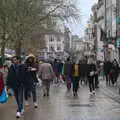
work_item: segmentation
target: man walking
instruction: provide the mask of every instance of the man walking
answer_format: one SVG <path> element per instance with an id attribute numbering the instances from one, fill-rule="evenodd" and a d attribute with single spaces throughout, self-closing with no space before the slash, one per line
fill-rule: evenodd
<path id="1" fill-rule="evenodd" d="M 24 78 L 25 74 L 24 76 L 25 70 L 24 72 L 25 68 L 24 70 L 24 64 L 23 66 L 20 62 L 20 57 L 14 56 L 13 59 L 13 63 L 10 68 L 8 72 L 7 82 L 7 86 L 13 90 L 14 92 L 15 97 L 17 104 L 17 108 L 18 106 L 16 116 L 17 118 L 21 118 L 20 117 L 23 113 L 24 112 L 23 105 L 23 90 L 24 82 Z"/>
<path id="2" fill-rule="evenodd" d="M 41 64 L 39 70 L 38 74 L 41 79 L 42 79 L 43 89 L 43 96 L 49 96 L 50 88 L 50 84 L 51 80 L 53 80 L 55 76 L 54 71 L 53 73 L 53 69 L 50 63 L 46 60 L 45 59 L 44 63 Z"/>

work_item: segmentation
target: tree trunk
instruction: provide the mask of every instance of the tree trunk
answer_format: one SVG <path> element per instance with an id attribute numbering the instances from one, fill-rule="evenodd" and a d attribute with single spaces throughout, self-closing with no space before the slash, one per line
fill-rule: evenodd
<path id="1" fill-rule="evenodd" d="M 6 42 L 5 35 L 3 35 L 1 45 L 1 56 L 4 61 L 5 58 L 5 50 Z"/>
<path id="2" fill-rule="evenodd" d="M 19 39 L 16 44 L 16 56 L 19 56 L 20 58 L 21 54 L 21 40 Z"/>

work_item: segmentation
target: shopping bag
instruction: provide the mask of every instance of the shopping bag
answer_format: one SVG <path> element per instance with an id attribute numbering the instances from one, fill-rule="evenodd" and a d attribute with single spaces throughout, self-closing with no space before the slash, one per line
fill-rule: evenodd
<path id="1" fill-rule="evenodd" d="M 0 96 L 0 103 L 2 104 L 7 102 L 8 100 L 8 96 L 6 88 L 4 88 Z"/>

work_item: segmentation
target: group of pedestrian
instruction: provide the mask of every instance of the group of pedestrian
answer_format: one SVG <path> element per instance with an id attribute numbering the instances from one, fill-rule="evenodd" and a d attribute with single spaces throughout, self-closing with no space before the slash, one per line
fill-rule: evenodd
<path id="1" fill-rule="evenodd" d="M 79 84 L 80 80 L 86 84 L 87 86 L 87 82 L 89 84 L 90 92 L 91 93 L 95 93 L 95 89 L 100 87 L 99 86 L 98 76 L 100 72 L 99 64 L 96 60 L 96 63 L 94 60 L 84 61 L 72 61 L 69 57 L 66 61 L 62 62 L 54 62 L 55 69 L 53 70 L 57 70 L 57 74 L 56 75 L 58 78 L 61 73 L 63 77 L 67 87 L 68 92 L 69 91 L 71 87 L 71 83 L 72 85 L 73 91 L 73 95 L 75 96 L 79 96 L 78 95 Z M 56 71 L 55 72 L 56 74 Z"/>
<path id="2" fill-rule="evenodd" d="M 112 83 L 112 85 L 114 85 L 118 82 L 117 81 L 119 75 L 119 71 L 120 71 L 119 65 L 116 59 L 115 59 L 111 62 L 112 61 L 105 60 L 104 65 L 104 72 L 106 79 L 106 84 L 109 85 Z"/>
<path id="3" fill-rule="evenodd" d="M 13 62 L 9 69 L 6 83 L 7 87 L 12 89 L 14 93 L 15 98 L 17 103 L 18 108 L 17 109 L 16 117 L 19 118 L 23 113 L 24 115 L 24 106 L 23 102 L 25 98 L 26 104 L 27 106 L 28 104 L 28 99 L 29 95 L 33 94 L 32 95 L 33 97 L 34 107 L 37 108 L 38 104 L 37 106 L 36 90 L 36 84 L 38 81 L 36 76 L 37 72 L 37 67 L 35 65 L 35 57 L 30 55 L 26 60 L 24 64 L 22 64 L 21 58 L 16 56 L 13 57 L 13 61 L 11 62 Z"/>
<path id="4" fill-rule="evenodd" d="M 99 86 L 99 82 L 98 78 L 101 71 L 100 63 L 99 61 L 95 61 L 91 59 L 87 61 L 83 60 L 84 61 L 73 61 L 73 60 L 69 58 L 64 61 L 55 59 L 52 63 L 50 61 L 46 59 L 41 62 L 38 61 L 34 55 L 30 54 L 23 62 L 20 57 L 14 56 L 13 59 L 12 64 L 9 69 L 8 67 L 7 69 L 8 75 L 6 75 L 6 82 L 2 80 L 4 78 L 3 77 L 0 71 L 0 93 L 5 83 L 7 87 L 7 90 L 11 88 L 14 94 L 17 104 L 17 110 L 16 117 L 19 118 L 24 114 L 24 99 L 25 101 L 25 105 L 28 106 L 29 104 L 29 99 L 32 95 L 34 108 L 38 108 L 37 99 L 36 86 L 39 82 L 40 78 L 42 82 L 43 92 L 43 96 L 50 96 L 50 84 L 55 80 L 55 84 L 59 84 L 59 80 L 63 80 L 66 85 L 67 90 L 70 91 L 72 85 L 73 96 L 78 96 L 78 90 L 80 86 L 79 83 L 83 84 L 87 85 L 88 84 L 90 92 L 91 95 L 95 94 L 95 90 L 100 87 Z M 106 61 L 104 63 L 104 67 L 103 67 L 106 78 L 106 82 L 109 83 L 110 80 L 114 85 L 116 83 L 119 73 L 119 66 L 116 60 L 112 61 L 114 62 Z"/>

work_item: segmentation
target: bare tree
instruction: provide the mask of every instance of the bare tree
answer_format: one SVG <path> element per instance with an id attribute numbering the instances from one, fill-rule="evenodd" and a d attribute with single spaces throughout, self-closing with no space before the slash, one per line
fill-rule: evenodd
<path id="1" fill-rule="evenodd" d="M 1 54 L 4 58 L 5 46 L 6 48 L 6 43 L 13 46 L 14 45 L 16 52 L 16 54 L 20 56 L 22 47 L 26 45 L 27 48 L 28 43 L 31 44 L 35 43 L 34 44 L 35 49 L 38 43 L 40 43 L 42 46 L 43 42 L 38 42 L 37 40 L 39 40 L 41 41 L 41 39 L 34 40 L 34 37 L 37 32 L 39 34 L 42 30 L 49 29 L 54 29 L 58 20 L 63 20 L 61 21 L 68 20 L 69 20 L 70 17 L 72 17 L 76 19 L 78 16 L 78 12 L 76 8 L 73 3 L 69 0 L 63 1 L 65 0 L 1 0 L 0 3 L 0 26 L 1 48 Z M 48 27 L 44 27 L 45 24 Z"/>

